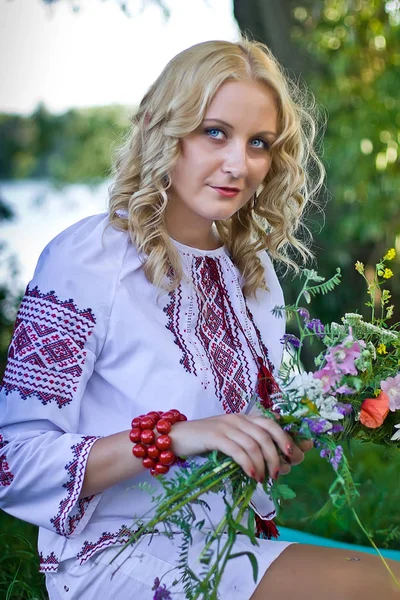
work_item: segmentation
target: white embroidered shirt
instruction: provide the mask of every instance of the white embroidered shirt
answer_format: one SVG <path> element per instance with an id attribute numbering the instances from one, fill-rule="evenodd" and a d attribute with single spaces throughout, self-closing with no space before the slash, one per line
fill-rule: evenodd
<path id="1" fill-rule="evenodd" d="M 151 496 L 135 487 L 140 480 L 160 485 L 148 472 L 130 481 L 124 481 L 97 495 L 79 500 L 86 463 L 92 444 L 100 437 L 128 429 L 132 418 L 148 411 L 177 408 L 191 420 L 229 412 L 244 411 L 257 383 L 258 368 L 253 351 L 277 367 L 281 360 L 284 320 L 274 317 L 271 312 L 275 305 L 283 305 L 282 291 L 267 252 L 260 254 L 269 291 L 260 291 L 256 299 L 245 300 L 241 290 L 241 277 L 224 247 L 211 251 L 196 250 L 175 242 L 182 259 L 185 276 L 177 289 L 167 294 L 146 280 L 141 259 L 126 233 L 118 231 L 108 225 L 108 214 L 86 218 L 64 231 L 44 249 L 19 309 L 0 395 L 0 507 L 17 517 L 40 526 L 39 546 L 42 571 L 55 571 L 62 560 L 75 557 L 82 563 L 107 546 L 126 542 L 134 516 L 139 517 L 149 510 Z M 225 511 L 222 499 L 214 494 L 206 496 L 216 521 Z M 272 516 L 271 502 L 264 508 L 262 516 Z"/>

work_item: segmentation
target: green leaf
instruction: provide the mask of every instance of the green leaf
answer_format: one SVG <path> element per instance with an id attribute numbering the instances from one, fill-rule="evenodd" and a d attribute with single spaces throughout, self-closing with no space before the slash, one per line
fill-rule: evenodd
<path id="1" fill-rule="evenodd" d="M 195 528 L 201 531 L 205 524 L 205 519 L 202 520 L 195 523 Z"/>
<path id="2" fill-rule="evenodd" d="M 254 582 L 256 582 L 258 577 L 258 564 L 256 558 L 253 553 L 243 551 L 245 552 L 233 553 L 235 554 L 230 554 L 229 558 L 231 559 L 242 556 L 247 556 L 249 559 L 252 567 L 253 573 L 253 578 Z"/>
<path id="3" fill-rule="evenodd" d="M 236 525 L 237 532 L 242 534 L 249 538 L 249 539 L 253 545 L 257 545 L 257 541 L 255 537 L 255 532 L 253 533 L 248 529 L 242 525 L 238 523 Z M 252 520 L 253 524 L 254 522 L 254 517 Z"/>
<path id="4" fill-rule="evenodd" d="M 248 513 L 247 526 L 249 533 L 250 538 L 255 538 L 255 515 L 253 510 L 249 510 Z"/>
<path id="5" fill-rule="evenodd" d="M 272 487 L 276 489 L 276 493 L 277 497 L 282 499 L 285 500 L 290 500 L 295 498 L 296 497 L 296 493 L 286 484 L 276 484 Z"/>
<path id="6" fill-rule="evenodd" d="M 341 271 L 339 267 L 336 270 L 336 274 L 327 281 L 319 285 L 307 287 L 303 294 L 306 298 L 306 290 L 313 296 L 320 294 L 324 295 L 333 290 L 336 286 L 340 284 Z"/>
<path id="7" fill-rule="evenodd" d="M 325 280 L 325 277 L 318 275 L 317 271 L 313 270 L 305 269 L 303 271 L 304 276 L 309 280 L 319 282 L 321 282 Z"/>

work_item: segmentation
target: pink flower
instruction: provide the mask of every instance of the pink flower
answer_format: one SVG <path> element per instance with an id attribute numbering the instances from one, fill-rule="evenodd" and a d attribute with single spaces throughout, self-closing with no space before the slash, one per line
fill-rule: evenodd
<path id="1" fill-rule="evenodd" d="M 360 422 L 365 426 L 369 428 L 377 428 L 382 425 L 389 411 L 389 399 L 386 393 L 382 391 L 377 398 L 373 398 L 365 399 L 361 406 L 360 417 Z"/>
<path id="2" fill-rule="evenodd" d="M 400 373 L 393 377 L 388 377 L 385 381 L 381 381 L 381 387 L 382 391 L 386 393 L 389 399 L 389 407 L 391 411 L 400 410 Z"/>
<path id="3" fill-rule="evenodd" d="M 328 392 L 335 387 L 341 378 L 341 374 L 332 369 L 330 366 L 326 365 L 321 370 L 313 372 L 313 377 L 316 379 L 320 379 L 323 385 L 323 391 L 324 393 Z"/>
<path id="4" fill-rule="evenodd" d="M 326 367 L 327 367 L 336 372 L 342 374 L 346 374 L 357 375 L 357 369 L 354 362 L 361 355 L 361 350 L 366 344 L 362 341 L 353 341 L 350 335 L 342 343 L 330 348 L 325 357 L 326 359 Z"/>
<path id="5" fill-rule="evenodd" d="M 354 394 L 355 390 L 346 384 L 344 384 L 335 390 L 336 392 L 336 394 L 344 394 L 342 395 Z"/>

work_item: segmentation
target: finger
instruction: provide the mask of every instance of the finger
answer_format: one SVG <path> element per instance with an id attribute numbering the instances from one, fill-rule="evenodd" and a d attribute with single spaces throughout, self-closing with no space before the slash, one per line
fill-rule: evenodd
<path id="1" fill-rule="evenodd" d="M 313 440 L 309 439 L 302 439 L 297 442 L 298 447 L 303 451 L 303 453 L 307 452 L 313 448 Z"/>
<path id="2" fill-rule="evenodd" d="M 246 416 L 246 418 L 251 420 L 258 425 L 268 433 L 284 455 L 292 465 L 301 463 L 304 458 L 304 453 L 294 441 L 291 436 L 282 429 L 279 424 L 272 420 L 262 416 L 252 417 Z"/>
<path id="3" fill-rule="evenodd" d="M 265 456 L 260 443 L 252 434 L 254 432 L 252 427 L 248 427 L 248 430 L 244 431 L 238 427 L 230 427 L 225 430 L 225 435 L 241 447 L 248 455 L 255 469 L 257 481 L 262 482 L 265 478 Z"/>
<path id="4" fill-rule="evenodd" d="M 229 437 L 223 434 L 215 443 L 215 448 L 227 456 L 231 457 L 242 469 L 248 476 L 257 480 L 258 480 L 256 468 L 252 458 L 244 448 Z"/>
<path id="5" fill-rule="evenodd" d="M 253 448 L 254 442 L 262 452 L 263 462 L 267 463 L 269 475 L 275 480 L 279 474 L 280 460 L 277 448 L 270 434 L 258 425 L 258 424 L 248 420 L 241 419 L 238 424 L 239 428 L 237 432 L 241 430 L 245 432 L 247 436 L 251 438 L 252 442 L 251 442 Z"/>
<path id="6" fill-rule="evenodd" d="M 291 465 L 286 461 L 284 457 L 281 456 L 280 459 L 279 475 L 284 475 L 288 474 L 291 470 Z"/>

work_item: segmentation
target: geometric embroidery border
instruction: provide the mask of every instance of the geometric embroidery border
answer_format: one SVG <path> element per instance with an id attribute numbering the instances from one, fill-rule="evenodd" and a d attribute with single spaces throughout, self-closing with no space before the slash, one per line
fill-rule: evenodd
<path id="1" fill-rule="evenodd" d="M 31 396 L 36 396 L 45 405 L 53 401 L 61 408 L 70 402 L 77 390 L 87 355 L 85 344 L 88 337 L 92 335 L 96 320 L 91 309 L 79 309 L 72 299 L 61 301 L 54 292 L 41 293 L 37 286 L 31 289 L 28 286 L 17 315 L 14 331 L 9 350 L 8 361 L 1 388 L 8 394 L 16 389 L 24 400 Z"/>
<path id="2" fill-rule="evenodd" d="M 72 460 L 64 467 L 70 479 L 62 485 L 67 491 L 67 495 L 60 501 L 58 513 L 50 521 L 57 533 L 62 536 L 70 536 L 77 526 L 80 520 L 83 516 L 87 507 L 90 503 L 94 496 L 91 496 L 78 500 L 79 493 L 82 486 L 84 476 L 87 457 L 93 444 L 98 438 L 94 436 L 83 436 L 81 441 L 71 447 L 72 455 Z M 74 512 L 70 513 L 74 508 Z"/>
<path id="3" fill-rule="evenodd" d="M 10 470 L 6 455 L 6 454 L 1 452 L 3 448 L 9 443 L 3 438 L 2 434 L 0 434 L 0 487 L 5 487 L 10 486 L 14 478 L 13 474 Z"/>

